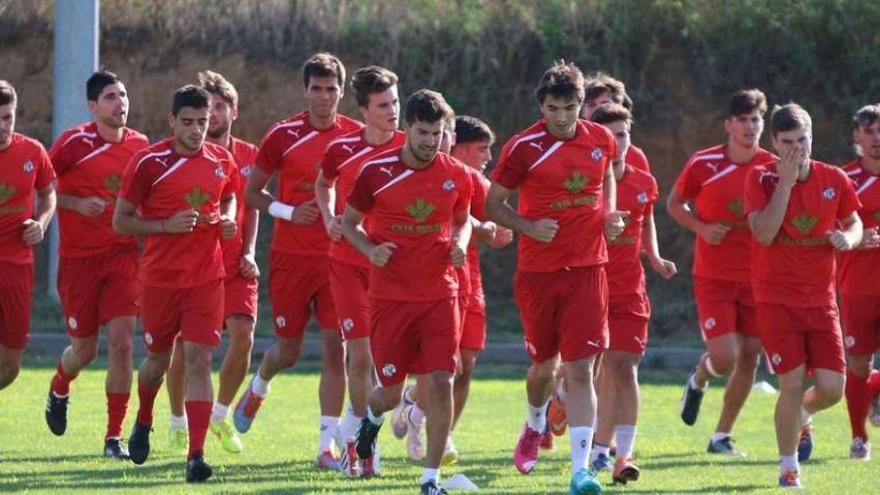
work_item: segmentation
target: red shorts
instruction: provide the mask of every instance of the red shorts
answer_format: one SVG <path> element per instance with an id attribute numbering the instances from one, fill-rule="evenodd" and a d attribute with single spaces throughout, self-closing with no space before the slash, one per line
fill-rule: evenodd
<path id="1" fill-rule="evenodd" d="M 331 259 L 329 271 L 329 281 L 336 313 L 338 317 L 338 326 L 340 333 L 345 340 L 352 340 L 370 337 L 370 305 L 368 294 L 369 268 Z"/>
<path id="2" fill-rule="evenodd" d="M 482 352 L 485 348 L 486 338 L 486 316 L 484 307 L 476 306 L 469 304 L 462 314 L 462 333 L 459 346 L 462 349 L 468 349 Z M 473 299 L 469 302 L 473 304 Z"/>
<path id="3" fill-rule="evenodd" d="M 880 346 L 880 296 L 862 295 L 841 295 L 841 310 L 845 335 L 844 342 L 847 353 L 854 355 L 864 355 L 874 353 Z"/>
<path id="4" fill-rule="evenodd" d="M 737 282 L 713 279 L 694 276 L 694 294 L 703 341 L 727 334 L 736 333 L 752 337 L 760 337 L 755 318 L 755 306 L 750 282 Z"/>
<path id="5" fill-rule="evenodd" d="M 458 346 L 460 320 L 457 297 L 435 301 L 421 302 L 392 301 L 370 299 L 372 324 L 370 336 L 371 349 L 377 375 L 382 386 L 390 386 L 404 381 L 410 373 L 419 375 L 441 370 L 454 373 L 456 369 L 456 357 Z"/>
<path id="6" fill-rule="evenodd" d="M 843 373 L 846 367 L 838 311 L 836 306 L 802 308 L 775 304 L 758 303 L 756 307 L 757 321 L 766 353 L 774 370 L 778 374 L 785 373 L 803 364 L 809 369 L 819 368 Z"/>
<path id="7" fill-rule="evenodd" d="M 128 247 L 122 250 L 116 250 L 94 256 L 78 258 L 61 257 L 59 261 L 58 289 L 62 305 L 67 333 L 73 338 L 88 338 L 96 336 L 100 326 L 115 318 L 138 316 L 138 254 L 136 249 Z"/>
<path id="8" fill-rule="evenodd" d="M 320 255 L 297 255 L 271 251 L 270 255 L 269 292 L 272 304 L 272 309 L 276 335 L 283 338 L 302 338 L 310 316 L 314 313 L 321 329 L 331 329 L 336 327 L 337 319 L 329 284 L 329 257 Z"/>
<path id="9" fill-rule="evenodd" d="M 142 287 L 140 300 L 143 331 L 143 338 L 149 352 L 158 353 L 171 349 L 178 334 L 183 341 L 193 342 L 215 347 L 219 346 L 223 324 L 224 290 L 222 279 L 218 279 L 199 286 L 187 288 Z"/>
<path id="10" fill-rule="evenodd" d="M 610 339 L 609 349 L 643 355 L 645 351 L 648 339 L 648 327 L 651 311 L 650 303 L 646 294 L 628 294 L 609 297 L 608 314 L 609 335 Z"/>
<path id="11" fill-rule="evenodd" d="M 257 317 L 258 309 L 258 279 L 246 279 L 237 273 L 224 279 L 224 290 L 225 294 L 224 301 L 224 319 L 234 315 L 243 315 L 249 317 L 255 322 Z"/>
<path id="12" fill-rule="evenodd" d="M 603 266 L 591 266 L 566 269 L 553 272 L 517 272 L 514 281 L 514 295 L 519 308 L 524 331 L 525 347 L 534 363 L 540 363 L 561 353 L 563 361 L 576 361 L 602 352 L 608 346 L 608 290 L 606 274 Z"/>
<path id="13" fill-rule="evenodd" d="M 26 346 L 28 339 L 33 290 L 34 265 L 30 263 L 26 264 L 16 264 L 0 261 L 0 345 L 7 348 L 17 350 L 23 350 Z"/>

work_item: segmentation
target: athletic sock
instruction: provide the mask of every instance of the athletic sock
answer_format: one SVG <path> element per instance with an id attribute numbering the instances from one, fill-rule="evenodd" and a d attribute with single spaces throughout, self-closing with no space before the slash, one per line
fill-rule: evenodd
<path id="1" fill-rule="evenodd" d="M 804 425 L 811 423 L 812 419 L 812 414 L 808 411 L 802 406 L 800 410 L 800 416 L 801 424 Z"/>
<path id="2" fill-rule="evenodd" d="M 264 397 L 269 393 L 270 381 L 263 379 L 258 370 L 256 374 L 252 383 L 251 389 L 253 393 L 260 397 Z"/>
<path id="3" fill-rule="evenodd" d="M 384 414 L 375 415 L 372 411 L 368 405 L 366 415 L 370 422 L 377 426 L 381 426 L 384 422 Z"/>
<path id="4" fill-rule="evenodd" d="M 791 471 L 798 472 L 799 470 L 799 465 L 798 461 L 797 454 L 789 456 L 780 456 L 780 468 L 781 472 Z"/>
<path id="5" fill-rule="evenodd" d="M 156 386 L 149 386 L 138 383 L 138 387 L 139 405 L 137 415 L 137 421 L 140 425 L 147 426 L 152 426 L 153 420 L 153 409 L 155 399 L 161 387 L 162 382 L 160 381 Z"/>
<path id="6" fill-rule="evenodd" d="M 114 393 L 106 392 L 107 399 L 108 421 L 105 439 L 114 438 L 121 439 L 122 431 L 122 426 L 127 412 L 130 393 Z"/>
<path id="7" fill-rule="evenodd" d="M 543 433 L 546 428 L 546 415 L 547 403 L 537 406 L 535 406 L 527 402 L 528 408 L 527 424 L 531 429 L 540 433 Z"/>
<path id="8" fill-rule="evenodd" d="M 617 445 L 617 457 L 626 459 L 632 457 L 634 443 L 637 433 L 637 427 L 634 425 L 617 425 L 615 429 L 615 437 Z"/>
<path id="9" fill-rule="evenodd" d="M 710 441 L 713 443 L 719 442 L 720 441 L 731 436 L 729 432 L 718 432 L 716 431 L 712 436 Z"/>
<path id="10" fill-rule="evenodd" d="M 421 479 L 421 484 L 424 484 L 433 481 L 437 484 L 439 481 L 440 468 L 434 469 L 428 468 L 424 468 Z"/>
<path id="11" fill-rule="evenodd" d="M 56 372 L 53 377 L 51 383 L 51 390 L 55 396 L 60 398 L 67 397 L 70 391 L 70 383 L 77 378 L 78 374 L 68 375 L 64 372 L 62 364 L 59 360 L 56 368 Z"/>
<path id="12" fill-rule="evenodd" d="M 189 424 L 189 450 L 187 459 L 189 460 L 198 454 L 203 454 L 205 439 L 207 434 L 212 406 L 212 401 L 185 401 L 185 407 Z"/>
<path id="13" fill-rule="evenodd" d="M 356 416 L 350 406 L 339 427 L 340 435 L 344 442 L 353 441 L 356 436 L 358 428 L 362 420 L 362 417 Z"/>
<path id="14" fill-rule="evenodd" d="M 860 437 L 867 441 L 868 437 L 866 426 L 866 422 L 869 411 L 871 399 L 871 392 L 868 377 L 859 377 L 848 370 L 846 378 L 845 395 L 852 434 L 852 438 Z"/>
<path id="15" fill-rule="evenodd" d="M 319 454 L 327 450 L 330 450 L 339 425 L 340 417 L 328 416 L 322 416 L 320 417 L 319 428 Z"/>
<path id="16" fill-rule="evenodd" d="M 212 422 L 218 422 L 224 420 L 228 416 L 229 404 L 225 405 L 218 402 L 215 402 L 213 406 L 211 418 Z"/>
<path id="17" fill-rule="evenodd" d="M 581 470 L 588 467 L 588 461 L 590 454 L 594 432 L 593 428 L 585 426 L 580 426 L 576 427 L 570 427 L 569 431 L 569 435 L 571 451 L 571 472 L 576 473 Z"/>
<path id="18" fill-rule="evenodd" d="M 170 413 L 169 420 L 169 428 L 172 430 L 188 430 L 188 419 L 185 411 L 184 414 L 179 416 Z"/>
<path id="19" fill-rule="evenodd" d="M 591 463 L 597 460 L 601 454 L 607 456 L 605 457 L 610 457 L 610 447 L 606 445 L 595 443 L 592 447 L 590 457 L 590 461 Z"/>

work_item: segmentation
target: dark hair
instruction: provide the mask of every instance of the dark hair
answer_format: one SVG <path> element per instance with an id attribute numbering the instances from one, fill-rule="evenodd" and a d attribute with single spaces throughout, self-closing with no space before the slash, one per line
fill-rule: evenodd
<path id="1" fill-rule="evenodd" d="M 584 102 L 585 94 L 585 82 L 583 74 L 579 68 L 573 63 L 567 63 L 563 60 L 558 60 L 545 71 L 538 86 L 535 91 L 536 98 L 541 105 L 548 94 L 558 98 L 570 99 L 574 98 L 580 103 Z"/>
<path id="2" fill-rule="evenodd" d="M 122 82 L 115 73 L 107 71 L 98 71 L 91 75 L 86 82 L 86 93 L 88 101 L 97 101 L 101 93 L 106 86 Z"/>
<path id="3" fill-rule="evenodd" d="M 862 107 L 853 115 L 852 119 L 853 129 L 871 126 L 879 120 L 880 120 L 880 104 L 870 104 Z"/>
<path id="4" fill-rule="evenodd" d="M 219 96 L 231 106 L 237 108 L 238 106 L 239 96 L 235 87 L 222 75 L 213 71 L 207 70 L 198 73 L 198 78 L 200 86 L 205 89 L 208 93 Z"/>
<path id="5" fill-rule="evenodd" d="M 323 52 L 314 55 L 305 62 L 302 69 L 304 87 L 308 88 L 311 77 L 336 77 L 340 87 L 343 87 L 346 79 L 346 71 L 342 62 L 335 56 L 329 53 Z"/>
<path id="6" fill-rule="evenodd" d="M 729 103 L 728 112 L 728 117 L 735 117 L 741 115 L 749 114 L 757 110 L 763 115 L 767 110 L 766 98 L 763 92 L 755 88 L 736 91 L 732 96 Z"/>
<path id="7" fill-rule="evenodd" d="M 784 132 L 801 129 L 812 130 L 812 123 L 810 115 L 799 105 L 795 103 L 789 103 L 783 106 L 774 106 L 770 119 L 772 133 L 774 136 L 781 132 Z"/>
<path id="8" fill-rule="evenodd" d="M 595 109 L 590 117 L 590 120 L 599 124 L 606 125 L 619 121 L 624 121 L 629 125 L 632 121 L 632 115 L 630 111 L 621 104 L 612 103 L 614 104 L 600 106 Z"/>
<path id="9" fill-rule="evenodd" d="M 14 88 L 8 81 L 4 80 L 0 80 L 0 105 L 4 106 L 10 104 L 15 105 L 17 102 L 17 96 L 16 92 Z"/>
<path id="10" fill-rule="evenodd" d="M 483 121 L 475 117 L 466 115 L 456 117 L 455 122 L 456 144 L 462 144 L 479 141 L 485 141 L 492 145 L 495 140 L 495 136 L 490 127 Z"/>
<path id="11" fill-rule="evenodd" d="M 350 85 L 358 105 L 365 108 L 369 106 L 369 95 L 386 91 L 398 82 L 398 78 L 395 73 L 383 67 L 373 65 L 358 69 L 353 75 Z"/>
<path id="12" fill-rule="evenodd" d="M 585 97 L 586 101 L 594 100 L 608 93 L 614 103 L 624 104 L 628 97 L 626 94 L 625 85 L 620 81 L 603 72 L 597 72 L 587 77 L 585 81 Z"/>
<path id="13" fill-rule="evenodd" d="M 189 107 L 199 109 L 209 107 L 210 92 L 201 87 L 189 84 L 180 88 L 174 93 L 171 113 L 175 118 L 183 107 Z"/>
<path id="14" fill-rule="evenodd" d="M 418 121 L 430 123 L 434 123 L 441 120 L 445 121 L 454 115 L 453 111 L 446 101 L 441 93 L 425 89 L 422 89 L 415 92 L 408 97 L 405 106 L 405 121 L 407 125 L 411 125 Z"/>

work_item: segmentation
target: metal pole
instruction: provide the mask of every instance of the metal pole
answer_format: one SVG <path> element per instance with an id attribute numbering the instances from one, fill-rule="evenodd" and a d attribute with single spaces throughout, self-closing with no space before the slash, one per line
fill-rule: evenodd
<path id="1" fill-rule="evenodd" d="M 65 129 L 91 119 L 86 106 L 85 82 L 90 75 L 97 70 L 99 61 L 99 0 L 55 0 L 55 13 L 53 77 L 53 140 Z M 48 295 L 58 301 L 57 285 L 59 236 L 57 221 L 53 220 L 50 228 L 49 243 Z"/>

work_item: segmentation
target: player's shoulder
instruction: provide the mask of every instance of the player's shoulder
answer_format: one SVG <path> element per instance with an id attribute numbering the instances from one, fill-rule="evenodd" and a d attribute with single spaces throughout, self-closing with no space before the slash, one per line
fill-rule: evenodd
<path id="1" fill-rule="evenodd" d="M 856 176 L 862 173 L 864 170 L 859 160 L 853 160 L 842 164 L 840 167 L 847 175 L 852 176 Z"/>
<path id="2" fill-rule="evenodd" d="M 155 162 L 163 165 L 167 163 L 167 157 L 173 153 L 172 142 L 173 138 L 168 137 L 150 145 L 140 150 L 133 155 L 131 161 L 135 167 L 140 167 L 147 163 Z"/>
<path id="3" fill-rule="evenodd" d="M 586 119 L 578 119 L 578 125 L 582 131 L 579 135 L 583 139 L 604 141 L 613 142 L 615 141 L 613 134 L 606 126 Z"/>
<path id="4" fill-rule="evenodd" d="M 45 148 L 41 142 L 36 139 L 20 133 L 17 132 L 13 133 L 11 146 L 16 148 L 27 154 L 40 153 L 45 152 Z"/>
<path id="5" fill-rule="evenodd" d="M 279 134 L 299 128 L 308 127 L 308 111 L 303 111 L 285 118 L 276 122 L 270 126 L 265 135 L 267 139 Z"/>
<path id="6" fill-rule="evenodd" d="M 657 182 L 655 177 L 650 173 L 642 169 L 632 165 L 628 164 L 626 170 L 627 175 L 631 177 L 635 183 L 644 184 L 652 184 L 656 186 Z"/>
<path id="7" fill-rule="evenodd" d="M 833 180 L 850 181 L 846 171 L 843 168 L 817 160 L 813 160 L 814 170 L 827 177 L 832 177 Z"/>
<path id="8" fill-rule="evenodd" d="M 234 162 L 234 156 L 226 147 L 207 141 L 203 143 L 203 155 L 211 161 L 216 161 L 225 160 Z"/>
<path id="9" fill-rule="evenodd" d="M 722 160 L 726 157 L 725 149 L 726 145 L 720 144 L 705 148 L 704 148 L 692 153 L 687 163 L 692 166 L 699 164 L 710 164 L 717 161 Z"/>
<path id="10" fill-rule="evenodd" d="M 393 169 L 396 167 L 405 167 L 400 158 L 400 153 L 403 146 L 398 146 L 379 153 L 371 157 L 362 164 L 359 175 L 365 175 L 369 177 L 384 175 L 393 175 Z"/>
<path id="11" fill-rule="evenodd" d="M 549 135 L 543 119 L 534 123 L 525 129 L 514 135 L 508 140 L 504 147 L 508 154 L 528 146 L 528 143 L 539 143 Z"/>
<path id="12" fill-rule="evenodd" d="M 761 165 L 777 161 L 778 157 L 773 153 L 763 148 L 758 148 L 758 150 L 751 162 L 757 165 Z"/>
<path id="13" fill-rule="evenodd" d="M 258 152 L 259 148 L 255 144 L 231 135 L 231 151 L 234 156 L 255 156 Z"/>
<path id="14" fill-rule="evenodd" d="M 142 148 L 149 145 L 149 138 L 144 134 L 132 128 L 126 127 L 124 133 L 123 141 L 130 144 L 134 147 Z"/>
<path id="15" fill-rule="evenodd" d="M 365 141 L 362 129 L 358 129 L 349 131 L 342 134 L 330 141 L 327 145 L 326 152 L 328 153 L 351 153 L 354 148 L 359 145 L 364 143 Z"/>
<path id="16" fill-rule="evenodd" d="M 362 129 L 365 125 L 361 122 L 341 114 L 337 114 L 336 119 L 336 126 L 346 133 L 353 131 Z"/>
<path id="17" fill-rule="evenodd" d="M 631 143 L 627 150 L 627 156 L 630 157 L 636 158 L 643 161 L 647 162 L 647 156 L 643 150 L 639 147 Z"/>
<path id="18" fill-rule="evenodd" d="M 60 134 L 56 140 L 56 147 L 61 148 L 85 144 L 93 148 L 98 137 L 96 126 L 94 122 L 85 122 L 69 128 Z"/>

